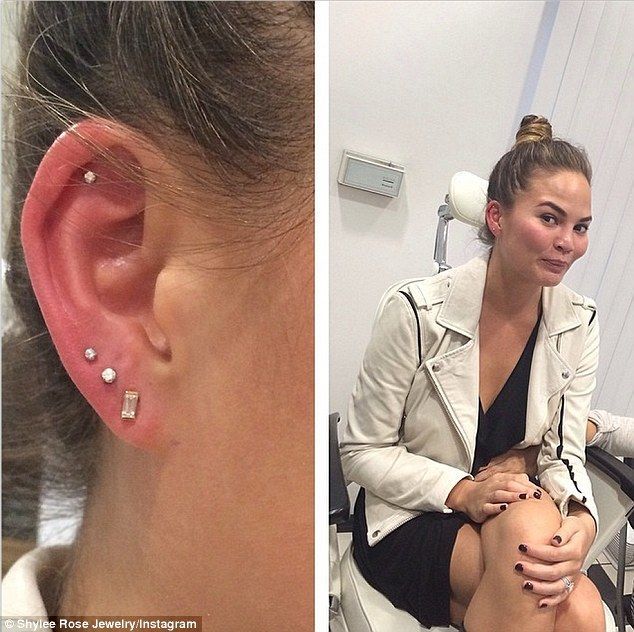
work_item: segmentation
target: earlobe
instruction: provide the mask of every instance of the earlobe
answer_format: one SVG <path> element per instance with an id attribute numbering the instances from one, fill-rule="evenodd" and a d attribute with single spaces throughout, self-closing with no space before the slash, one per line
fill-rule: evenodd
<path id="1" fill-rule="evenodd" d="M 159 406 L 160 397 L 152 396 L 163 367 L 170 359 L 169 342 L 154 318 L 153 302 L 156 280 L 164 264 L 164 249 L 156 246 L 161 235 L 146 232 L 147 215 L 151 200 L 140 173 L 154 165 L 145 164 L 150 154 L 141 147 L 137 136 L 99 121 L 83 121 L 59 137 L 49 149 L 39 167 L 24 205 L 21 228 L 23 248 L 33 288 L 54 344 L 67 371 L 77 387 L 112 431 L 122 439 L 145 449 L 156 449 L 162 442 Z M 126 392 L 138 393 L 133 402 Z"/>

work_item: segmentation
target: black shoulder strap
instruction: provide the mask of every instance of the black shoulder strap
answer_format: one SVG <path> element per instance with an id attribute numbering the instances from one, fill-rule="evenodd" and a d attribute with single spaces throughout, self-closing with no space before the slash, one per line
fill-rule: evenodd
<path id="1" fill-rule="evenodd" d="M 422 363 L 421 332 L 421 326 L 417 307 L 412 297 L 409 293 L 404 290 L 399 290 L 399 293 L 403 295 L 407 300 L 412 308 L 414 315 L 417 327 L 417 339 L 418 361 L 418 365 L 419 367 Z"/>

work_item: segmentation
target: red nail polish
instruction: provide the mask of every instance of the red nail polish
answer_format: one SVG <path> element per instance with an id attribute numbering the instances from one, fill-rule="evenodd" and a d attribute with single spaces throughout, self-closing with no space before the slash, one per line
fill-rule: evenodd
<path id="1" fill-rule="evenodd" d="M 553 538 L 553 540 L 560 544 L 561 544 L 562 540 L 561 536 L 559 535 L 555 535 Z"/>
<path id="2" fill-rule="evenodd" d="M 533 584 L 530 582 L 525 582 L 523 586 L 524 589 L 531 591 L 533 590 Z"/>
<path id="3" fill-rule="evenodd" d="M 523 571 L 523 565 L 521 563 L 517 563 L 514 568 L 515 568 L 516 571 L 521 572 Z"/>
<path id="4" fill-rule="evenodd" d="M 528 498 L 526 493 L 521 493 L 520 495 L 519 493 L 519 498 L 523 500 Z"/>
<path id="5" fill-rule="evenodd" d="M 502 504 L 500 507 L 500 511 L 505 511 L 507 508 L 507 504 Z"/>
<path id="6" fill-rule="evenodd" d="M 527 546 L 524 544 L 520 544 L 518 547 L 519 551 L 523 553 L 526 553 L 528 550 Z"/>
<path id="7" fill-rule="evenodd" d="M 533 494 L 533 495 L 536 499 L 540 499 L 542 495 L 543 494 L 539 491 L 535 491 Z"/>

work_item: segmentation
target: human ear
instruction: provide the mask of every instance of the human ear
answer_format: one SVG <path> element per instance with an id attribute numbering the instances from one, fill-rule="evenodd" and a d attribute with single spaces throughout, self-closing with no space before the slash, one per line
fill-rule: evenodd
<path id="1" fill-rule="evenodd" d="M 502 213 L 500 203 L 494 200 L 492 200 L 487 203 L 485 210 L 485 219 L 488 229 L 496 238 L 500 236 L 502 228 L 501 225 L 501 219 Z"/>
<path id="2" fill-rule="evenodd" d="M 161 169 L 160 159 L 135 133 L 100 120 L 84 120 L 60 136 L 47 151 L 38 168 L 23 207 L 21 230 L 22 243 L 31 282 L 46 324 L 64 367 L 79 390 L 114 434 L 123 440 L 143 449 L 152 450 L 162 446 L 164 435 L 160 422 L 160 385 L 170 360 L 170 344 L 154 315 L 153 299 L 156 280 L 164 265 L 169 222 L 157 221 L 161 210 L 143 176 Z M 133 420 L 121 418 L 125 391 L 140 393 Z M 101 376 L 106 367 L 116 371 L 116 379 L 108 384 Z M 97 357 L 90 360 L 84 355 L 87 349 L 94 349 Z"/>

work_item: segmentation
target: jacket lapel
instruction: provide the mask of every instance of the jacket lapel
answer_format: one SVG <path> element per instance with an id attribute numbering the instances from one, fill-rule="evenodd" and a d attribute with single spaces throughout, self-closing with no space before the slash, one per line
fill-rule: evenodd
<path id="1" fill-rule="evenodd" d="M 437 323 L 447 328 L 462 334 L 469 339 L 473 339 L 477 330 L 481 311 L 488 264 L 488 253 L 486 256 L 474 258 L 466 264 L 454 269 L 450 282 L 450 288 L 437 317 Z"/>
<path id="2" fill-rule="evenodd" d="M 427 372 L 446 408 L 464 445 L 467 460 L 464 466 L 470 471 L 475 451 L 475 439 L 478 425 L 479 407 L 479 341 L 477 333 L 488 263 L 488 255 L 473 259 L 466 264 L 453 270 L 449 282 L 449 291 L 439 311 L 436 322 L 443 327 L 459 334 L 463 337 L 463 344 L 425 362 Z"/>
<path id="3" fill-rule="evenodd" d="M 424 363 L 427 373 L 443 403 L 461 439 L 465 452 L 465 469 L 470 471 L 475 451 L 475 439 L 478 425 L 479 403 L 479 345 L 477 336 L 457 348 L 429 359 Z"/>
<path id="4" fill-rule="evenodd" d="M 543 312 L 532 360 L 527 406 L 526 430 L 524 443 L 527 445 L 534 444 L 550 422 L 559 404 L 557 395 L 563 390 L 567 383 L 573 379 L 573 369 L 558 350 L 558 341 L 561 334 L 579 327 L 581 323 L 573 307 L 572 294 L 564 285 L 553 287 L 545 287 L 542 291 L 542 308 Z"/>

